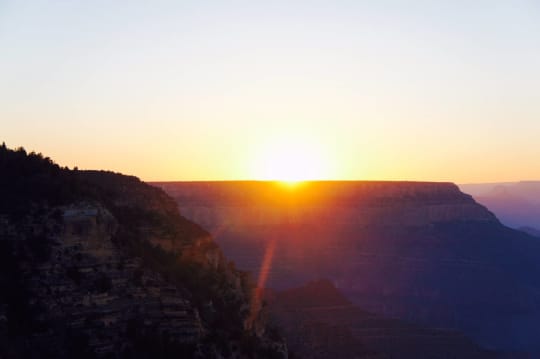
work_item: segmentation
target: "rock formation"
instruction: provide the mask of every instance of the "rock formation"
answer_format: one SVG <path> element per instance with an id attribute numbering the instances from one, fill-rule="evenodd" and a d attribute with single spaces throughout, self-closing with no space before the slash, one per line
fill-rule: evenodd
<path id="1" fill-rule="evenodd" d="M 265 313 L 250 313 L 253 286 L 249 276 L 227 261 L 207 231 L 180 215 L 175 202 L 162 191 L 141 182 L 136 178 L 108 172 L 71 170 L 57 166 L 51 160 L 40 155 L 0 148 L 0 247 L 0 358 L 39 357 L 71 358 L 76 357 L 122 357 L 139 358 L 158 357 L 245 358 L 261 356 L 285 358 L 287 354 L 285 344 L 274 334 L 271 340 L 266 333 Z"/>

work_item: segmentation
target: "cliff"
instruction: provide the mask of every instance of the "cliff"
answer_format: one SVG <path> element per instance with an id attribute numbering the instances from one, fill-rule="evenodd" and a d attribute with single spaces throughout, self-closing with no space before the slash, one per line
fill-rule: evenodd
<path id="1" fill-rule="evenodd" d="M 179 214 L 176 203 L 161 190 L 148 185 L 133 177 L 103 171 L 79 171 L 62 168 L 37 153 L 28 154 L 22 149 L 14 151 L 1 147 L 0 155 L 0 243 L 0 358 L 34 357 L 167 357 L 236 358 L 264 356 L 280 358 L 288 356 L 285 345 L 273 332 L 272 340 L 267 334 L 264 312 L 252 313 L 253 284 L 247 273 L 239 271 L 224 256 L 208 232 Z"/>
<path id="2" fill-rule="evenodd" d="M 450 183 L 394 182 L 311 182 L 292 187 L 270 182 L 203 182 L 199 183 L 165 183 L 159 184 L 179 202 L 181 212 L 188 218 L 204 223 L 214 234 L 226 254 L 242 267 L 258 273 L 271 247 L 273 255 L 271 263 L 263 268 L 267 286 L 277 289 L 297 287 L 317 278 L 328 278 L 355 304 L 363 309 L 388 318 L 398 318 L 422 325 L 462 331 L 486 349 L 540 353 L 538 324 L 540 320 L 540 242 L 535 238 L 503 226 L 491 212 Z"/>
<path id="3" fill-rule="evenodd" d="M 498 222 L 495 216 L 473 200 L 471 196 L 462 193 L 456 185 L 449 183 L 401 182 L 333 182 L 308 182 L 299 184 L 293 187 L 278 183 L 266 182 L 223 182 L 155 183 L 176 198 L 181 211 L 185 216 L 210 229 L 225 225 L 229 227 L 242 226 L 256 226 L 294 224 L 311 225 L 326 221 L 344 226 L 353 225 L 357 228 L 370 226 L 417 227 L 439 222 L 460 221 Z"/>

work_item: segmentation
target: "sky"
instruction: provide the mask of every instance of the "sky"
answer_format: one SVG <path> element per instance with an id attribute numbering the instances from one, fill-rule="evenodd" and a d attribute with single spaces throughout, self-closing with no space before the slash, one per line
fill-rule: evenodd
<path id="1" fill-rule="evenodd" d="M 358 180 L 411 180 L 469 182 L 488 182 L 540 179 L 540 3 L 530 0 L 496 1 L 344 1 L 280 1 L 100 1 L 12 1 L 0 0 L 0 141 L 46 154 L 62 165 L 111 170 L 138 176 L 144 180 L 218 180 L 271 178 L 268 166 L 275 166 L 278 177 L 289 171 L 296 177 Z"/>

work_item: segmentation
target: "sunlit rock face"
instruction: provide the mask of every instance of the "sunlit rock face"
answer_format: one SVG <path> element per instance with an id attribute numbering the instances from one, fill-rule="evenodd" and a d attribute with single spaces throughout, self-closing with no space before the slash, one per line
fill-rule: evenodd
<path id="1" fill-rule="evenodd" d="M 258 272 L 270 242 L 275 246 L 266 286 L 281 289 L 293 287 L 318 278 L 328 278 L 355 303 L 366 310 L 427 325 L 462 330 L 486 348 L 538 352 L 540 339 L 540 243 L 537 239 L 505 227 L 485 208 L 450 183 L 382 182 L 319 182 L 299 184 L 293 187 L 271 182 L 195 182 L 191 183 L 158 183 L 176 199 L 183 215 L 211 230 L 226 254 L 241 268 Z"/>

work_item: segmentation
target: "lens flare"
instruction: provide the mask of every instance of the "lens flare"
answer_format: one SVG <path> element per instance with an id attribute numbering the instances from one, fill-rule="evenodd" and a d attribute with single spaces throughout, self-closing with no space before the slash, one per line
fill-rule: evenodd
<path id="1" fill-rule="evenodd" d="M 272 239 L 274 240 L 269 241 L 266 248 L 262 263 L 260 270 L 256 288 L 251 299 L 250 312 L 248 319 L 248 327 L 252 328 L 256 320 L 261 308 L 262 302 L 263 290 L 265 287 L 267 279 L 271 269 L 276 243 L 276 239 Z"/>

